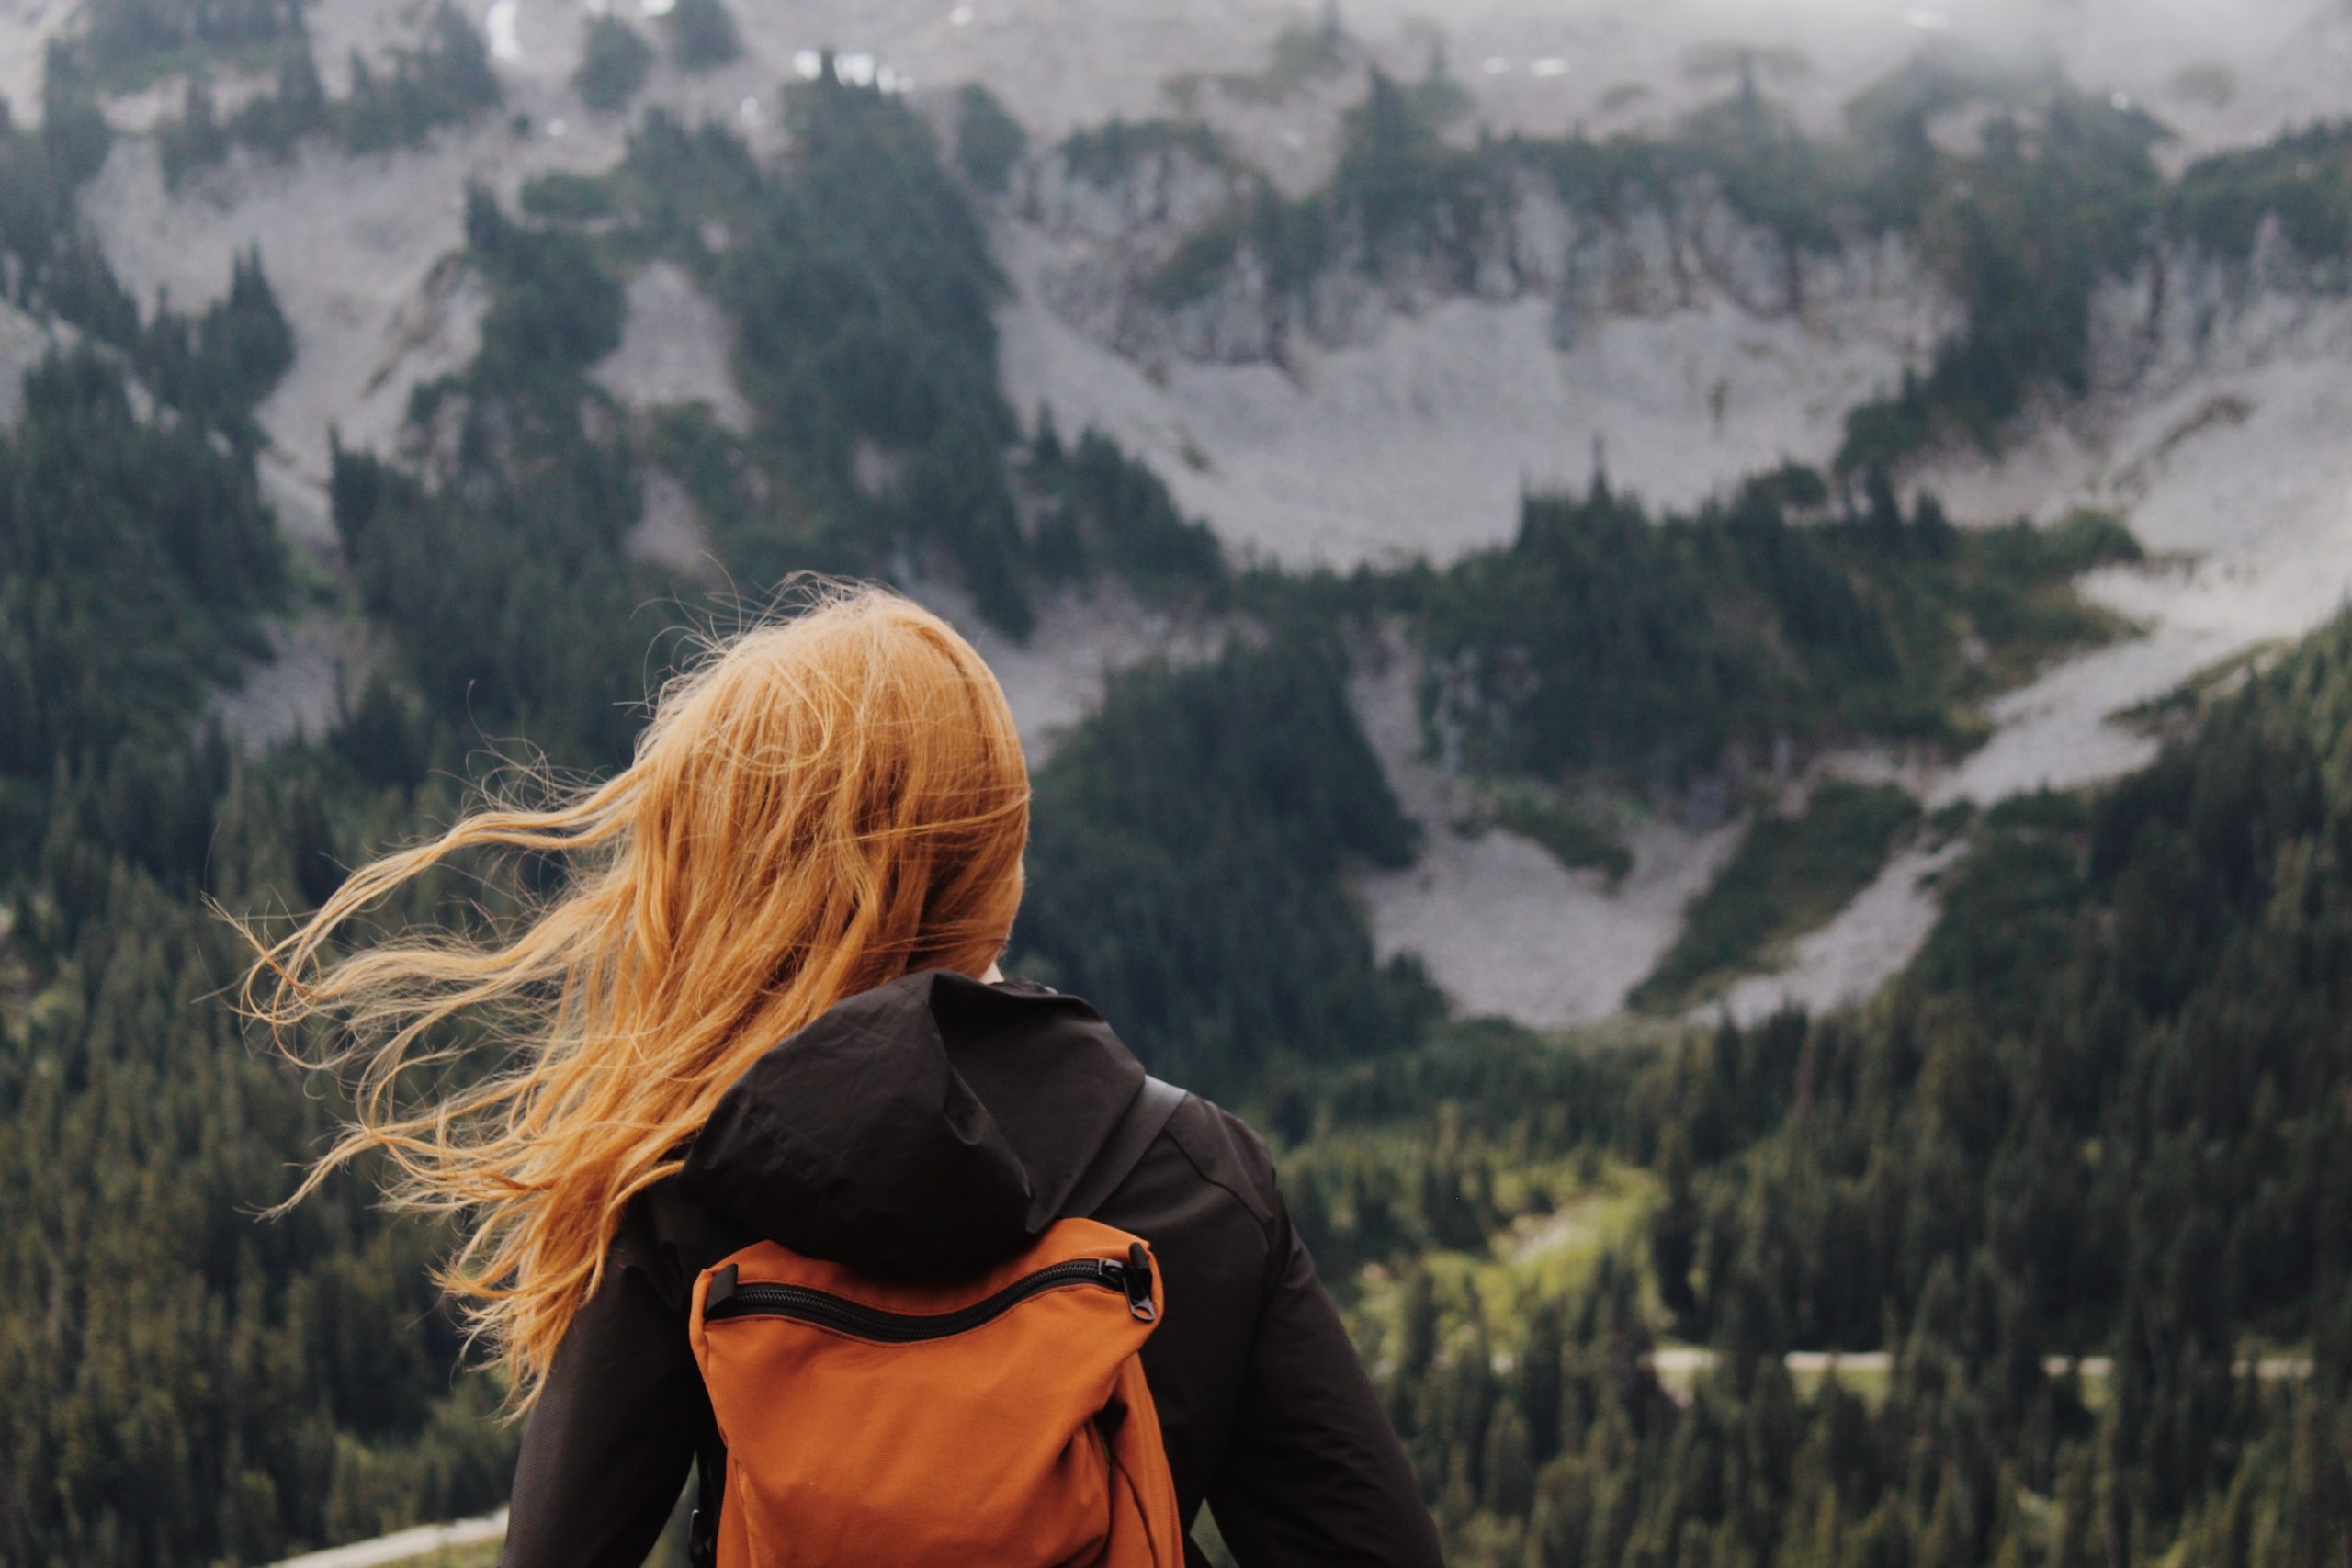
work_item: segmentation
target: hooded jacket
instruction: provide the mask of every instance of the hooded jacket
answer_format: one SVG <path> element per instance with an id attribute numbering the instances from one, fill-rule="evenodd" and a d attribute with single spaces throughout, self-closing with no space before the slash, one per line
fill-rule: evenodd
<path id="1" fill-rule="evenodd" d="M 699 1272 L 760 1238 L 876 1274 L 956 1276 L 1014 1255 L 1056 1218 L 1143 1088 L 1145 1070 L 1091 1005 L 1040 986 L 930 970 L 843 1000 L 761 1057 L 722 1100 L 675 1179 L 647 1190 L 626 1210 L 600 1287 L 574 1319 L 526 1425 L 502 1568 L 639 1568 L 662 1531 L 698 1450 L 717 1451 L 718 1436 L 686 1335 L 692 1288 Z M 1442 1557 L 1412 1471 L 1285 1208 L 1267 1149 L 1239 1119 L 1190 1096 L 1095 1216 L 1151 1243 L 1170 1309 L 1142 1353 L 1187 1529 L 1205 1502 L 1240 1568 L 1344 1564 L 1429 1568 Z"/>

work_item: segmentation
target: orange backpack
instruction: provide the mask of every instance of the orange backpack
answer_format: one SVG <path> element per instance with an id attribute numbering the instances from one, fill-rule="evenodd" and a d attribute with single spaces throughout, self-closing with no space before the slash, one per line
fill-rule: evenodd
<path id="1" fill-rule="evenodd" d="M 1137 1357 L 1166 1305 L 1149 1247 L 1142 1240 L 1088 1218 L 1060 1218 L 1024 1252 L 979 1276 L 945 1285 L 886 1280 L 763 1242 L 733 1254 L 696 1280 L 689 1333 L 726 1451 L 723 1464 L 703 1461 L 703 1497 L 690 1538 L 693 1561 L 723 1568 L 1183 1568 L 1183 1533 L 1154 1403 Z M 1127 1174 L 1183 1096 L 1153 1079 L 1065 1209 L 1091 1213 Z M 714 1470 L 723 1472 L 723 1495 L 714 1497 Z"/>

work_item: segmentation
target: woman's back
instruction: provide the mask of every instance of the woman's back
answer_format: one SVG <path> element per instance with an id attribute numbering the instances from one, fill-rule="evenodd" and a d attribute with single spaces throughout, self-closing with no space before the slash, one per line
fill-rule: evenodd
<path id="1" fill-rule="evenodd" d="M 1129 1112 L 1144 1072 L 1091 1007 L 1043 987 L 929 970 L 845 1000 L 759 1060 L 727 1096 L 677 1179 L 643 1193 L 628 1213 L 602 1287 L 575 1322 L 527 1425 L 510 1527 L 506 1568 L 636 1566 L 662 1526 L 694 1455 L 716 1445 L 707 1398 L 685 1337 L 694 1280 L 703 1270 L 758 1239 L 882 1275 L 968 1274 L 1018 1252 L 1057 1217 Z M 1151 1243 L 1169 1308 L 1142 1352 L 1185 1520 L 1205 1502 L 1241 1563 L 1436 1563 L 1439 1549 L 1408 1464 L 1285 1211 L 1262 1145 L 1239 1121 L 1189 1097 L 1095 1215 Z"/>

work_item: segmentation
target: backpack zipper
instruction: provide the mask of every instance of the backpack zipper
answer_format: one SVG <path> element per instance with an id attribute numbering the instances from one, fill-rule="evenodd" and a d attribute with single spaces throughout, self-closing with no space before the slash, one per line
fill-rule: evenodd
<path id="1" fill-rule="evenodd" d="M 1132 1315 L 1147 1323 L 1154 1318 L 1149 1256 L 1139 1244 L 1132 1247 L 1128 1262 L 1090 1258 L 1058 1263 L 1016 1280 L 981 1301 L 943 1314 L 914 1314 L 888 1312 L 808 1287 L 773 1283 L 738 1283 L 737 1267 L 730 1264 L 715 1272 L 706 1292 L 703 1316 L 706 1323 L 749 1316 L 773 1316 L 797 1320 L 883 1344 L 910 1344 L 947 1337 L 981 1326 L 1037 1294 L 1069 1286 L 1090 1286 L 1119 1292 L 1125 1297 Z"/>

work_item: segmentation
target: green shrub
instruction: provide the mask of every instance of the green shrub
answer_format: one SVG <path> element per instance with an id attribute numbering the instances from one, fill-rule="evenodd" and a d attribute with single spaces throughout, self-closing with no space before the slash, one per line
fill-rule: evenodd
<path id="1" fill-rule="evenodd" d="M 692 73 L 706 72 L 731 62 L 741 56 L 742 47 L 735 20 L 725 0 L 677 0 L 664 20 L 673 59 L 681 69 Z"/>
<path id="2" fill-rule="evenodd" d="M 654 63 L 654 51 L 642 36 L 616 16 L 608 13 L 592 17 L 588 25 L 582 61 L 572 80 L 575 89 L 588 107 L 603 112 L 621 111 L 642 87 Z"/>
<path id="3" fill-rule="evenodd" d="M 959 90 L 956 140 L 957 164 L 977 187 L 996 196 L 1006 192 L 1012 173 L 1026 152 L 1027 133 L 997 96 L 983 85 L 971 82 Z"/>

